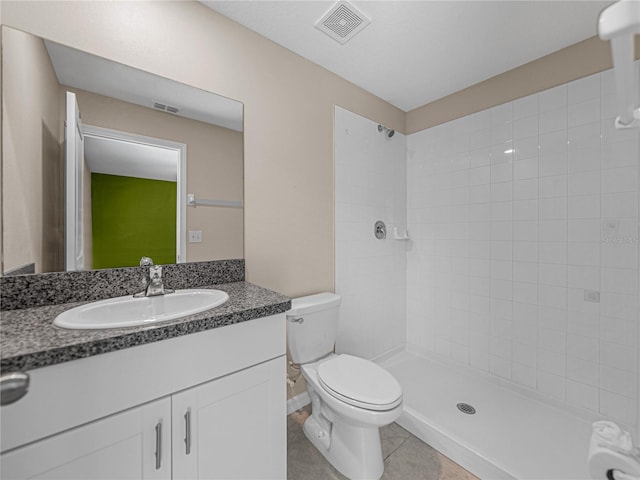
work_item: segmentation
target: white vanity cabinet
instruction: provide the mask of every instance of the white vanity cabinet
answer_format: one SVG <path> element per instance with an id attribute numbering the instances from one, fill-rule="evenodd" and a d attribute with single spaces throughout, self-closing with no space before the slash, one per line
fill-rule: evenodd
<path id="1" fill-rule="evenodd" d="M 171 401 L 168 397 L 108 417 L 14 450 L 1 456 L 1 477 L 6 480 L 23 479 L 57 479 L 61 480 L 82 479 L 131 479 L 138 478 L 151 480 L 171 479 Z"/>
<path id="2" fill-rule="evenodd" d="M 265 479 L 282 480 L 286 478 L 286 417 L 283 417 L 282 384 L 283 359 L 276 359 L 185 391 L 172 396 L 173 478 L 187 480 L 199 478 L 204 479 L 238 480 Z"/>
<path id="3" fill-rule="evenodd" d="M 14 404 L 2 407 L 0 476 L 3 480 L 32 478 L 47 479 L 225 479 L 286 479 L 286 440 L 285 331 L 284 314 L 267 317 L 30 371 L 31 387 L 26 396 Z"/>

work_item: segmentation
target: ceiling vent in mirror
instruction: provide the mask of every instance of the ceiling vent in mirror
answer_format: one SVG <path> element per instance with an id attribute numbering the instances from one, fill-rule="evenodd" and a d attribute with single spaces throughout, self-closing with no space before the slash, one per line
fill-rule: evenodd
<path id="1" fill-rule="evenodd" d="M 176 114 L 179 112 L 179 108 L 154 101 L 153 104 L 153 108 L 159 110 L 174 114 Z"/>
<path id="2" fill-rule="evenodd" d="M 366 16 L 347 1 L 341 0 L 334 5 L 316 24 L 316 28 L 338 42 L 344 44 L 365 28 L 371 22 Z"/>

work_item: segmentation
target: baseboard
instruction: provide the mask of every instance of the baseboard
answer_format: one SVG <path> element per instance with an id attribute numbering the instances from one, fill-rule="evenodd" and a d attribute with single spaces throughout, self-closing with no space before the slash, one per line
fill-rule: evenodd
<path id="1" fill-rule="evenodd" d="M 311 403 L 310 395 L 306 391 L 298 395 L 287 400 L 287 415 L 288 415 Z"/>

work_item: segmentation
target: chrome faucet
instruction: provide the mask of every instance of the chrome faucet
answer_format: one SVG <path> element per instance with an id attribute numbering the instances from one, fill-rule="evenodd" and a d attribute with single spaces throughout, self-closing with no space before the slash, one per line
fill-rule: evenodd
<path id="1" fill-rule="evenodd" d="M 154 266 L 152 259 L 146 256 L 141 258 L 140 265 L 143 269 L 142 284 L 143 290 L 133 295 L 136 298 L 142 297 L 157 296 L 172 293 L 175 291 L 164 286 L 162 275 L 162 266 Z"/>

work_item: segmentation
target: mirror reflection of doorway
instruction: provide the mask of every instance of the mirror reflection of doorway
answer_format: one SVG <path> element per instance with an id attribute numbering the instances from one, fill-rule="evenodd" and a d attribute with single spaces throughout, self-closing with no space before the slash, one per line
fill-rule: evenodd
<path id="1" fill-rule="evenodd" d="M 182 144 L 90 126 L 83 126 L 86 164 L 90 172 L 91 246 L 91 269 L 137 266 L 142 256 L 149 256 L 158 264 L 182 262 L 185 258 L 185 223 L 184 178 L 186 146 Z"/>
<path id="2" fill-rule="evenodd" d="M 185 261 L 186 202 L 185 198 L 186 168 L 186 145 L 168 141 L 79 123 L 78 131 L 82 139 L 83 149 L 73 160 L 67 156 L 67 162 L 75 162 L 75 168 L 67 168 L 67 187 L 72 184 L 76 189 L 67 189 L 67 220 L 73 220 L 72 224 L 67 223 L 67 243 L 75 243 L 73 251 L 67 251 L 67 259 L 75 263 L 75 269 L 94 269 L 136 266 L 142 256 L 150 256 L 158 265 Z M 67 137 L 67 146 L 73 142 Z"/>

